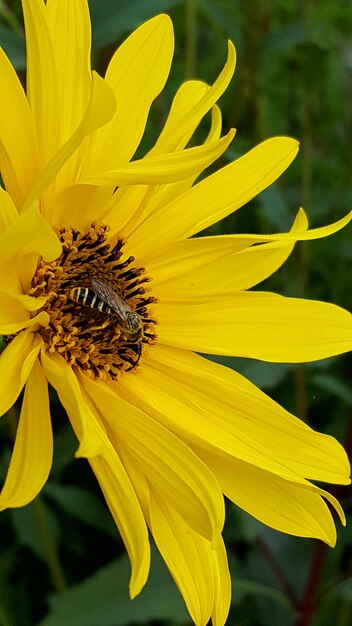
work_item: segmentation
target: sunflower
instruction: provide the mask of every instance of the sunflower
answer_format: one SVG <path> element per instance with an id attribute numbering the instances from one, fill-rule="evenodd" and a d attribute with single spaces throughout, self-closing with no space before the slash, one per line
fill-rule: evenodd
<path id="1" fill-rule="evenodd" d="M 0 500 L 0 508 L 25 506 L 38 494 L 48 478 L 52 461 L 53 439 L 48 394 L 48 382 L 55 388 L 79 442 L 76 456 L 88 458 L 125 544 L 131 563 L 130 596 L 138 594 L 147 580 L 150 561 L 149 531 L 167 564 L 196 625 L 224 625 L 230 604 L 230 579 L 223 539 L 224 496 L 269 526 L 297 536 L 317 537 L 334 546 L 337 533 L 326 500 L 344 517 L 337 500 L 310 481 L 349 484 L 349 467 L 345 451 L 333 438 L 313 431 L 236 372 L 210 361 L 196 353 L 241 356 L 275 362 L 305 362 L 339 354 L 352 348 L 352 316 L 332 304 L 297 299 L 249 289 L 273 273 L 287 258 L 297 241 L 323 237 L 344 227 L 351 215 L 328 227 L 309 230 L 306 215 L 301 208 L 289 232 L 273 235 L 192 236 L 234 211 L 276 180 L 299 151 L 297 141 L 286 137 L 268 139 L 231 164 L 196 183 L 201 172 L 223 154 L 235 135 L 233 130 L 221 137 L 221 112 L 215 104 L 228 85 L 235 66 L 235 50 L 230 42 L 224 68 L 212 86 L 196 80 L 183 83 L 175 94 L 165 125 L 153 148 L 142 159 L 132 159 L 142 137 L 151 104 L 163 88 L 169 72 L 173 51 L 172 23 L 162 14 L 141 25 L 116 51 L 103 78 L 90 69 L 90 21 L 86 0 L 22 0 L 27 42 L 27 88 L 25 93 L 5 53 L 0 51 L 0 166 L 4 187 L 0 189 L 1 277 L 0 329 L 5 346 L 0 358 L 1 415 L 8 411 L 24 391 L 15 444 Z M 212 120 L 204 145 L 186 147 L 202 119 L 210 111 Z"/>

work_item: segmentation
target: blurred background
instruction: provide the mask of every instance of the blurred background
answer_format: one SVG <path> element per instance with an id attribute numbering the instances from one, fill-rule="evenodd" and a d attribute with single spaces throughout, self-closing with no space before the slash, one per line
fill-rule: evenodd
<path id="1" fill-rule="evenodd" d="M 350 0 L 89 0 L 93 31 L 92 65 L 102 74 L 117 45 L 140 23 L 160 12 L 167 12 L 174 22 L 176 41 L 175 59 L 167 86 L 152 108 L 140 154 L 146 153 L 162 128 L 173 94 L 183 80 L 196 77 L 212 83 L 226 59 L 226 41 L 229 37 L 236 46 L 238 57 L 236 74 L 220 103 L 224 120 L 224 133 L 232 126 L 238 128 L 235 140 L 216 168 L 240 156 L 263 139 L 282 134 L 295 137 L 302 143 L 298 158 L 280 180 L 240 211 L 208 230 L 207 234 L 238 232 L 276 232 L 289 230 L 299 205 L 305 207 L 312 227 L 319 227 L 342 217 L 352 206 L 352 4 Z M 55 460 L 50 479 L 39 499 L 24 508 L 0 513 L 0 626 L 185 626 L 191 623 L 174 584 L 156 551 L 149 583 L 139 598 L 131 602 L 127 593 L 129 566 L 123 546 L 87 462 L 73 459 L 77 444 L 56 397 L 52 393 L 52 410 L 55 433 Z M 338 527 L 338 543 L 334 551 L 319 542 L 289 537 L 268 529 L 228 502 L 225 537 L 233 580 L 233 599 L 228 624 L 239 626 L 352 626 L 352 565 L 351 492 L 345 488 L 331 489 L 341 501 L 347 516 L 347 528 Z M 218 359 L 223 363 L 240 371 L 286 408 L 318 430 L 329 433 L 351 450 L 352 420 L 351 357 L 344 356 L 302 366 L 269 364 L 241 359 Z M 351 227 L 329 238 L 297 245 L 287 264 L 259 287 L 286 295 L 322 299 L 351 309 Z M 20 0 L 0 0 L 0 42 L 23 79 L 25 75 L 25 50 Z M 12 449 L 11 420 L 1 422 L 0 474 L 3 481 Z"/>

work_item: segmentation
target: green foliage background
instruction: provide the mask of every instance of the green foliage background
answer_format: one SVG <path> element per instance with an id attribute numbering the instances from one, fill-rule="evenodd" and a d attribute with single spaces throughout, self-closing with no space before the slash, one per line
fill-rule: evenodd
<path id="1" fill-rule="evenodd" d="M 196 76 L 212 83 L 224 62 L 228 37 L 237 45 L 238 70 L 221 103 L 225 131 L 231 126 L 238 128 L 237 137 L 220 164 L 234 159 L 263 139 L 276 134 L 290 134 L 301 141 L 300 156 L 280 180 L 248 206 L 210 230 L 213 234 L 228 232 L 272 232 L 289 229 L 299 205 L 306 207 L 312 227 L 338 220 L 352 206 L 351 161 L 352 117 L 352 3 L 348 0 L 89 0 L 93 30 L 93 66 L 102 73 L 116 46 L 142 21 L 160 12 L 168 12 L 175 24 L 176 50 L 172 72 L 165 91 L 153 106 L 141 150 L 142 154 L 160 132 L 174 91 L 183 80 Z M 62 410 L 53 393 L 52 402 L 56 446 L 52 475 L 40 498 L 23 509 L 7 511 L 0 514 L 0 626 L 122 626 L 142 624 L 149 626 L 181 626 L 191 624 L 181 599 L 163 563 L 155 552 L 150 582 L 140 597 L 130 602 L 127 593 L 129 567 L 122 544 L 87 463 L 74 459 L 75 441 Z M 347 528 L 338 527 L 338 543 L 334 551 L 317 542 L 289 537 L 268 529 L 229 503 L 225 533 L 233 579 L 233 602 L 228 624 L 251 626 L 348 626 L 352 624 L 351 529 L 351 491 L 339 488 L 332 491 L 341 500 L 347 515 Z M 278 401 L 319 430 L 330 433 L 351 449 L 352 419 L 352 391 L 348 381 L 351 363 L 347 356 L 302 366 L 264 364 L 240 359 L 220 359 L 228 365 L 241 371 Z M 285 294 L 326 300 L 351 308 L 351 227 L 327 239 L 299 244 L 284 267 L 259 287 Z M 25 52 L 19 0 L 0 1 L 0 42 L 23 77 L 25 69 Z M 12 447 L 12 416 L 1 424 L 0 474 L 4 479 Z"/>

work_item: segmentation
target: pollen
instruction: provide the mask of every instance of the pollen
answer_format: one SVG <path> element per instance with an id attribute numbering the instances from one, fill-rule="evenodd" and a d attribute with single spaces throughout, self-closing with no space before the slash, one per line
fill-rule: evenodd
<path id="1" fill-rule="evenodd" d="M 49 313 L 49 324 L 40 330 L 47 351 L 52 354 L 56 352 L 63 356 L 70 365 L 79 369 L 92 379 L 117 380 L 123 372 L 135 370 L 143 357 L 146 346 L 157 341 L 156 322 L 152 317 L 151 307 L 157 301 L 150 293 L 150 279 L 143 267 L 138 267 L 133 256 L 126 257 L 124 253 L 124 239 L 118 239 L 112 244 L 108 239 L 108 225 L 93 223 L 86 233 L 70 227 L 61 228 L 58 233 L 62 246 L 62 255 L 53 262 L 41 261 L 33 278 L 29 296 L 46 296 L 46 302 L 42 309 Z M 110 301 L 103 301 L 101 294 L 94 292 L 94 283 L 105 285 L 109 294 L 114 294 L 118 305 L 115 311 Z M 140 329 L 138 337 L 125 332 L 123 313 L 138 321 Z M 77 293 L 87 296 L 79 298 Z"/>

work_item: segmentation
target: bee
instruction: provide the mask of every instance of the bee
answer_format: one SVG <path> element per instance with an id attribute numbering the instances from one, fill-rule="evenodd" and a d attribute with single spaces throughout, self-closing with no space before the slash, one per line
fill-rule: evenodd
<path id="1" fill-rule="evenodd" d="M 91 287 L 76 287 L 70 290 L 70 298 L 76 302 L 90 307 L 90 308 L 116 317 L 118 326 L 122 332 L 127 341 L 133 344 L 141 344 L 143 337 L 143 326 L 141 318 L 137 312 L 132 310 L 130 306 L 108 285 L 104 282 L 95 278 L 91 280 Z"/>

